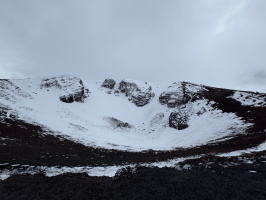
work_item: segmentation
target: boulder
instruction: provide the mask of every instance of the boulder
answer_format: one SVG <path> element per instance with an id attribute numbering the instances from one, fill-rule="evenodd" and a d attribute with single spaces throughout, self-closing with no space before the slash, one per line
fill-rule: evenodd
<path id="1" fill-rule="evenodd" d="M 103 83 L 102 82 L 102 87 L 109 88 L 109 89 L 113 89 L 116 83 L 113 79 L 105 79 Z"/>
<path id="2" fill-rule="evenodd" d="M 119 84 L 119 90 L 127 96 L 129 100 L 137 106 L 140 107 L 144 106 L 150 102 L 151 98 L 153 98 L 155 95 L 153 91 L 152 93 L 152 87 L 146 82 L 137 81 L 131 80 L 122 80 Z"/>
<path id="3" fill-rule="evenodd" d="M 114 93 L 117 97 L 119 94 L 119 90 L 115 90 Z"/>
<path id="4" fill-rule="evenodd" d="M 177 112 L 173 112 L 170 114 L 169 121 L 169 126 L 176 129 L 181 130 L 187 128 L 188 126 L 187 121 L 188 123 L 189 118 L 187 113 L 185 112 L 179 111 L 175 111 Z"/>
<path id="5" fill-rule="evenodd" d="M 204 90 L 203 86 L 198 85 L 190 83 L 185 82 L 181 82 L 177 83 L 175 82 L 171 86 L 170 85 L 166 91 L 162 92 L 159 98 L 159 101 L 162 105 L 166 104 L 169 108 L 179 107 L 178 106 L 188 103 L 189 101 L 193 101 L 199 98 L 201 91 Z"/>
<path id="6" fill-rule="evenodd" d="M 181 105 L 186 104 L 191 98 L 190 96 L 181 92 L 164 92 L 160 94 L 159 101 L 163 106 L 163 104 L 167 104 L 168 107 L 171 108 L 177 107 Z"/>
<path id="7" fill-rule="evenodd" d="M 78 102 L 83 102 L 84 99 L 88 96 L 89 90 L 84 88 L 84 87 L 83 83 L 81 79 L 73 76 L 68 75 L 64 75 L 64 76 L 55 77 L 51 78 L 43 79 L 41 85 L 40 84 L 41 89 L 44 88 L 48 88 L 55 87 L 59 89 L 60 89 L 61 93 L 59 98 L 60 100 L 61 101 L 67 103 L 71 103 L 75 101 Z"/>

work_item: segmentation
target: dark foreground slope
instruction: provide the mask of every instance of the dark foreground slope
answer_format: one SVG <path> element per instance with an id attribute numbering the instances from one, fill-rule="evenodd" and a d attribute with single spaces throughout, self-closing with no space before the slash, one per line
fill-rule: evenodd
<path id="1" fill-rule="evenodd" d="M 0 182 L 0 199 L 68 199 L 124 199 L 189 199 L 215 199 L 219 200 L 225 199 L 230 200 L 237 199 L 262 200 L 266 199 L 266 163 L 254 167 L 250 165 L 243 165 L 226 169 L 222 168 L 214 168 L 210 170 L 203 170 L 179 171 L 168 168 L 158 169 L 160 168 L 138 168 L 136 174 L 125 173 L 118 177 L 113 178 L 103 177 L 90 177 L 85 174 L 66 174 L 49 178 L 42 175 L 34 175 L 14 176 L 4 181 Z M 259 171 L 256 173 L 249 172 L 251 169 Z"/>

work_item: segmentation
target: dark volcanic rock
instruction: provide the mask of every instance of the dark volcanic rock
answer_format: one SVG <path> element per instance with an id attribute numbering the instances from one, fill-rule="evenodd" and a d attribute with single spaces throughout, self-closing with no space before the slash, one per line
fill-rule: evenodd
<path id="1" fill-rule="evenodd" d="M 174 128 L 180 130 L 187 128 L 188 126 L 187 122 L 189 118 L 187 113 L 179 111 L 180 112 L 173 112 L 170 114 L 169 121 L 169 126 Z"/>
<path id="2" fill-rule="evenodd" d="M 59 98 L 60 100 L 61 101 L 67 103 L 71 103 L 75 101 L 78 102 L 83 102 L 83 100 L 87 97 L 87 93 L 90 91 L 87 89 L 85 89 L 83 83 L 81 79 L 73 76 L 67 75 L 63 75 L 65 76 L 56 77 L 45 79 L 43 79 L 41 85 L 41 89 L 44 88 L 48 88 L 55 87 L 61 90 L 61 94 Z"/>
<path id="3" fill-rule="evenodd" d="M 115 90 L 114 93 L 117 97 L 119 94 L 119 90 Z"/>
<path id="4" fill-rule="evenodd" d="M 105 88 L 113 89 L 116 83 L 113 79 L 105 79 L 103 83 L 102 82 L 102 87 L 107 87 Z"/>
<path id="5" fill-rule="evenodd" d="M 119 84 L 119 91 L 120 89 L 121 93 L 125 93 L 126 96 L 131 96 L 134 91 L 140 92 L 141 91 L 138 87 L 136 83 L 132 81 L 132 82 L 126 80 L 122 80 Z"/>
<path id="6" fill-rule="evenodd" d="M 206 108 L 202 107 L 196 114 L 198 115 L 202 115 L 203 113 L 207 112 Z"/>
<path id="7" fill-rule="evenodd" d="M 152 87 L 147 84 L 147 82 L 138 82 L 138 83 L 132 80 L 122 80 L 119 85 L 119 91 L 120 89 L 121 93 L 125 93 L 125 94 L 132 103 L 135 103 L 136 106 L 141 107 L 149 103 L 152 97 L 153 98 L 155 95 L 153 91 L 152 93 Z"/>
<path id="8" fill-rule="evenodd" d="M 184 82 L 181 82 L 177 83 L 173 83 L 173 85 L 168 87 L 168 89 L 162 93 L 161 94 L 159 98 L 159 101 L 162 105 L 167 104 L 168 107 L 171 108 L 177 107 L 184 104 L 189 103 L 187 102 L 192 101 L 198 99 L 198 96 L 205 88 L 202 86 L 190 83 Z"/>
<path id="9" fill-rule="evenodd" d="M 160 95 L 159 100 L 161 104 L 166 104 L 169 108 L 173 108 L 177 106 L 179 106 L 186 103 L 191 99 L 190 96 L 183 94 L 185 95 L 180 95 L 179 93 L 175 92 L 164 92 Z"/>

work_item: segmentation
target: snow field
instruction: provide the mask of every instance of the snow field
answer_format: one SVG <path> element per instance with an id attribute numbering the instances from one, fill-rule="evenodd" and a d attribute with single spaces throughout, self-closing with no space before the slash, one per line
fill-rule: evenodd
<path id="1" fill-rule="evenodd" d="M 62 93 L 59 88 L 53 87 L 40 89 L 41 79 L 37 79 L 13 80 L 11 81 L 22 90 L 30 94 L 31 98 L 26 97 L 14 94 L 18 100 L 14 103 L 10 101 L 6 100 L 1 101 L 6 107 L 10 107 L 15 114 L 20 118 L 31 123 L 36 123 L 47 127 L 47 131 L 51 133 L 60 135 L 79 143 L 89 146 L 95 146 L 108 149 L 114 149 L 132 151 L 141 151 L 150 149 L 157 150 L 171 150 L 177 148 L 183 148 L 192 147 L 208 143 L 210 141 L 217 140 L 230 135 L 243 132 L 248 125 L 244 123 L 232 113 L 229 114 L 213 108 L 206 100 L 199 100 L 193 103 L 189 102 L 180 109 L 187 112 L 190 116 L 189 127 L 183 130 L 177 130 L 168 126 L 168 118 L 170 114 L 174 109 L 160 104 L 158 99 L 160 94 L 167 89 L 167 85 L 161 85 L 149 83 L 152 87 L 155 94 L 150 103 L 142 107 L 138 107 L 129 101 L 125 95 L 121 93 L 117 96 L 113 93 L 118 87 L 118 81 L 111 95 L 107 93 L 109 89 L 101 87 L 102 81 L 83 81 L 84 86 L 90 90 L 89 97 L 84 100 L 84 103 L 77 102 L 69 103 L 64 103 L 59 100 L 59 97 Z M 110 123 L 110 118 L 114 118 L 130 125 L 133 128 L 121 127 L 117 127 Z M 197 112 L 204 107 L 208 111 L 198 116 Z M 194 84 L 190 90 L 196 90 Z M 136 83 L 141 84 L 141 82 L 136 81 Z"/>

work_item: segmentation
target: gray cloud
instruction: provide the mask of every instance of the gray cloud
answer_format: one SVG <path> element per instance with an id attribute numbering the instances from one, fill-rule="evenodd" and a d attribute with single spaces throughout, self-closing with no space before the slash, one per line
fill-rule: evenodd
<path id="1" fill-rule="evenodd" d="M 88 1 L 82 0 L 72 1 L 68 0 L 62 1 L 43 0 L 37 1 L 32 0 L 16 1 L 3 0 L 0 4 L 0 78 L 17 78 L 63 74 L 67 73 L 89 79 L 102 79 L 109 77 L 120 79 L 125 78 L 131 78 L 157 82 L 188 81 L 222 87 L 241 89 L 249 88 L 255 90 L 260 86 L 261 82 L 252 83 L 252 77 L 249 84 L 239 81 L 239 77 L 248 77 L 251 72 L 255 71 L 266 72 L 266 26 L 265 0 L 237 0 L 233 1 L 227 0 L 196 0 L 180 1 L 170 0 L 166 1 L 154 0 L 116 0 Z"/>
<path id="2" fill-rule="evenodd" d="M 266 92 L 266 71 L 264 70 L 250 70 L 248 74 L 247 72 L 245 75 L 239 77 L 239 84 L 243 86 L 244 89 L 249 90 L 255 90 L 260 92 Z"/>

